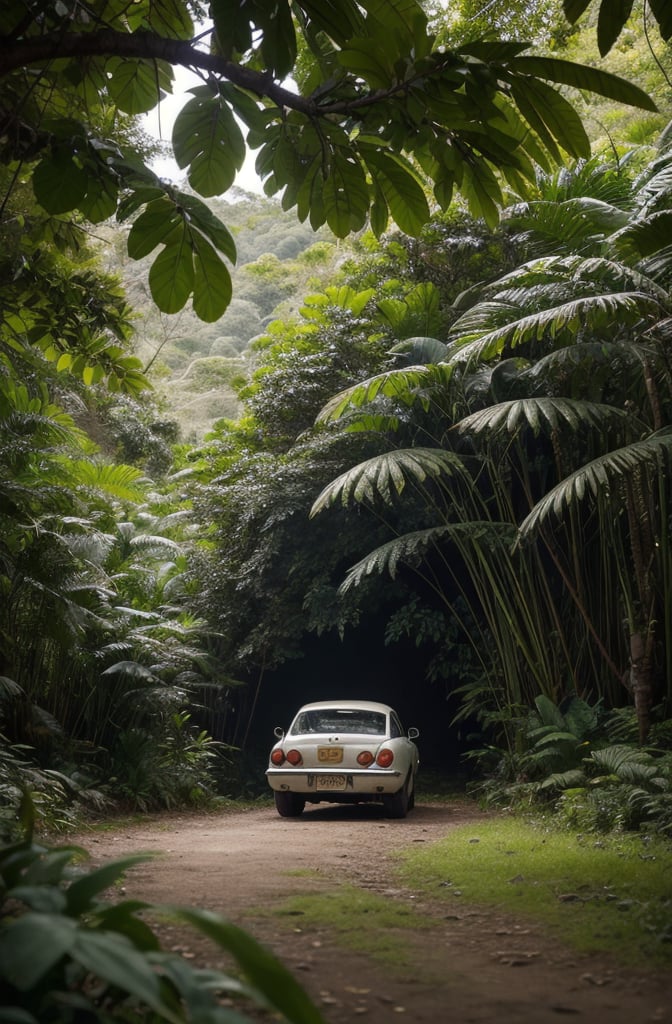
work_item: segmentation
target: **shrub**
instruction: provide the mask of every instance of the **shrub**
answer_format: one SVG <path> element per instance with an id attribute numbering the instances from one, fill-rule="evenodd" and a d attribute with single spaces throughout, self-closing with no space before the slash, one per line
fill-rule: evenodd
<path id="1" fill-rule="evenodd" d="M 71 1024 L 83 1021 L 107 1023 L 114 1021 L 135 1022 L 168 1021 L 172 1024 L 197 1021 L 213 1024 L 241 1023 L 253 1019 L 222 1004 L 221 997 L 226 994 L 283 1015 L 292 1024 L 323 1024 L 320 1013 L 290 973 L 252 937 L 222 917 L 204 910 L 151 905 L 135 900 L 111 903 L 100 895 L 117 883 L 125 871 L 147 855 L 135 856 L 109 863 L 88 873 L 78 869 L 74 861 L 84 852 L 74 847 L 51 848 L 32 842 L 32 811 L 27 799 L 22 808 L 26 830 L 25 839 L 0 848 L 0 1019 L 8 1024 Z M 168 915 L 206 935 L 230 954 L 247 980 L 242 980 L 217 970 L 194 967 L 176 954 L 164 951 L 146 915 L 150 913 Z"/>

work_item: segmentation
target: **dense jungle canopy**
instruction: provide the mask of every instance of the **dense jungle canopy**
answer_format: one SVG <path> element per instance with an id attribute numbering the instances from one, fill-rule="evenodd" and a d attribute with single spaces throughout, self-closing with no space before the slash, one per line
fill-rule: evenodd
<path id="1" fill-rule="evenodd" d="M 0 732 L 0 802 L 9 821 L 25 784 L 37 792 L 44 817 L 56 823 L 85 806 L 121 800 L 142 808 L 209 801 L 217 794 L 261 793 L 270 725 L 285 723 L 300 700 L 337 694 L 387 699 L 424 728 L 427 763 L 454 771 L 462 754 L 498 796 L 583 794 L 588 816 L 602 787 L 612 787 L 614 820 L 672 828 L 672 549 L 670 545 L 672 160 L 669 135 L 672 3 L 566 0 L 562 3 L 423 3 L 413 0 L 216 0 L 208 7 L 192 0 L 9 0 L 0 34 Z M 161 146 L 142 132 L 140 118 L 170 92 L 179 67 L 199 76 L 175 120 L 170 148 L 184 180 L 170 183 L 151 168 Z M 265 197 L 242 193 L 235 179 L 251 149 Z"/>

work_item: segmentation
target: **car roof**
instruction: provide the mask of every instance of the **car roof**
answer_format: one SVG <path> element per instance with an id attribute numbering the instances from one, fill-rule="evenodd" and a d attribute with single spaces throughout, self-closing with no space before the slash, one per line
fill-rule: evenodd
<path id="1" fill-rule="evenodd" d="M 316 710 L 326 708 L 340 708 L 346 710 L 361 710 L 376 711 L 386 714 L 394 711 L 389 705 L 378 702 L 363 700 L 333 700 L 327 701 L 323 700 L 305 704 L 297 711 L 297 715 L 302 712 L 310 710 Z"/>

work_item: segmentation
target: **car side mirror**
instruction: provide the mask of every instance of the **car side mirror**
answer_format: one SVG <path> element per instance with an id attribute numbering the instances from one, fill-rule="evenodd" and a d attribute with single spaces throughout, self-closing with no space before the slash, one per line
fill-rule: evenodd
<path id="1" fill-rule="evenodd" d="M 418 729 L 415 727 L 411 727 L 408 731 L 408 736 L 409 740 L 414 740 L 419 737 L 420 734 Z"/>
<path id="2" fill-rule="evenodd" d="M 283 729 L 280 727 L 275 727 L 273 733 L 274 731 L 274 736 L 279 740 L 283 739 L 285 734 Z"/>

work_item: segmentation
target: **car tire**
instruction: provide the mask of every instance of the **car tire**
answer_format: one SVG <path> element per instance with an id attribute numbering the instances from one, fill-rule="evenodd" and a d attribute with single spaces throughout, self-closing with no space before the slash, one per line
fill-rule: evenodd
<path id="1" fill-rule="evenodd" d="M 274 795 L 276 808 L 280 816 L 285 817 L 297 817 L 301 815 L 304 809 L 306 801 L 303 797 L 295 793 L 283 791 L 275 791 Z"/>
<path id="2" fill-rule="evenodd" d="M 391 795 L 385 796 L 383 801 L 386 814 L 388 818 L 402 819 L 406 817 L 410 806 L 410 800 L 409 787 L 411 783 L 409 776 L 400 790 L 396 793 Z"/>

